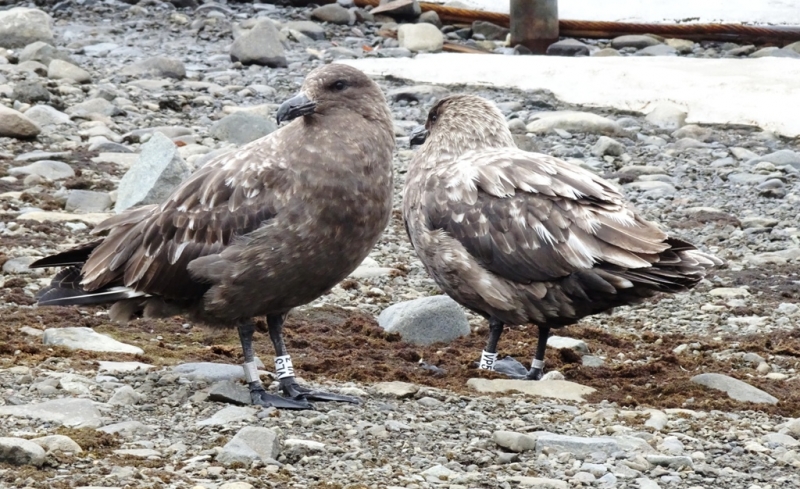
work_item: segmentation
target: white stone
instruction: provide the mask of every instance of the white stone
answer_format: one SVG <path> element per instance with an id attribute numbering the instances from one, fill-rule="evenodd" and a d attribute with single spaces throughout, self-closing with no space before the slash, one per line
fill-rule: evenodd
<path id="1" fill-rule="evenodd" d="M 0 462 L 12 465 L 31 465 L 39 467 L 45 462 L 45 450 L 37 444 L 25 439 L 8 437 L 0 437 Z"/>
<path id="2" fill-rule="evenodd" d="M 373 387 L 377 392 L 378 394 L 388 396 L 399 398 L 401 399 L 413 396 L 419 389 L 419 386 L 414 384 L 397 381 L 392 381 L 388 382 L 382 382 L 374 384 Z"/>
<path id="3" fill-rule="evenodd" d="M 651 111 L 646 115 L 646 120 L 660 128 L 670 130 L 677 130 L 685 124 L 688 113 L 685 107 L 671 102 L 658 102 L 652 106 Z"/>
<path id="4" fill-rule="evenodd" d="M 81 453 L 83 450 L 76 442 L 67 436 L 61 435 L 51 435 L 32 439 L 31 441 L 40 446 L 48 452 L 69 452 L 74 454 Z"/>
<path id="5" fill-rule="evenodd" d="M 32 107 L 24 112 L 25 116 L 40 127 L 51 125 L 66 124 L 72 124 L 72 121 L 68 115 L 48 105 L 43 105 L 39 104 Z"/>
<path id="6" fill-rule="evenodd" d="M 311 440 L 295 439 L 290 438 L 283 441 L 283 446 L 286 448 L 298 447 L 302 447 L 307 449 L 311 451 L 321 451 L 325 449 L 325 444 L 323 443 Z"/>
<path id="7" fill-rule="evenodd" d="M 44 422 L 57 424 L 75 428 L 90 427 L 95 428 L 100 426 L 101 422 L 100 414 L 92 401 L 85 399 L 66 398 L 52 400 L 38 403 L 9 406 L 0 406 L 0 416 L 10 416 L 36 419 Z"/>
<path id="8" fill-rule="evenodd" d="M 582 354 L 588 354 L 589 350 L 588 346 L 584 341 L 568 337 L 564 337 L 555 335 L 553 336 L 549 336 L 547 340 L 547 346 L 556 349 L 570 349 Z"/>
<path id="9" fill-rule="evenodd" d="M 576 401 L 583 401 L 583 396 L 596 392 L 594 388 L 563 380 L 540 381 L 534 382 L 525 380 L 472 378 L 467 381 L 467 386 L 480 393 L 496 393 L 519 392 L 528 395 L 557 399 Z"/>
<path id="10" fill-rule="evenodd" d="M 748 290 L 744 288 L 721 287 L 713 289 L 708 292 L 709 295 L 717 297 L 728 298 L 747 297 L 751 295 Z"/>
<path id="11" fill-rule="evenodd" d="M 138 371 L 136 370 L 146 371 L 154 367 L 152 365 L 139 362 L 125 362 L 103 361 L 98 361 L 99 368 L 97 372 L 102 373 L 114 374 L 121 373 L 128 373 Z"/>
<path id="12" fill-rule="evenodd" d="M 90 328 L 86 327 L 72 327 L 68 328 L 57 328 L 45 329 L 42 342 L 46 345 L 52 345 L 63 346 L 70 349 L 119 353 L 128 353 L 138 355 L 145 353 L 141 348 L 120 342 L 110 337 L 96 332 Z"/>
<path id="13" fill-rule="evenodd" d="M 581 133 L 615 135 L 627 135 L 626 131 L 617 123 L 607 118 L 593 113 L 576 111 L 555 111 L 551 112 L 544 112 L 536 114 L 531 122 L 526 126 L 526 131 L 533 133 L 545 133 L 560 129 L 576 133 Z"/>
<path id="14" fill-rule="evenodd" d="M 51 28 L 53 21 L 51 17 L 41 10 L 21 7 L 16 7 L 0 12 L 0 47 L 11 48 L 21 48 L 38 41 L 54 44 L 53 34 Z"/>
<path id="15" fill-rule="evenodd" d="M 398 29 L 398 39 L 400 46 L 414 52 L 432 52 L 439 51 L 443 48 L 444 37 L 442 33 L 436 26 L 426 23 L 420 23 L 418 24 L 402 24 Z"/>
<path id="16" fill-rule="evenodd" d="M 49 63 L 47 77 L 53 79 L 69 79 L 79 83 L 87 83 L 91 81 L 91 74 L 87 71 L 66 61 L 55 59 Z"/>
<path id="17" fill-rule="evenodd" d="M 96 225 L 114 215 L 109 213 L 92 213 L 76 214 L 63 212 L 47 211 L 33 211 L 22 214 L 26 220 L 31 220 L 39 222 L 59 222 L 80 221 L 89 224 Z"/>
<path id="18" fill-rule="evenodd" d="M 498 445 L 514 452 L 521 452 L 535 449 L 537 436 L 533 436 L 533 435 L 500 430 L 493 433 L 492 440 Z"/>
<path id="19" fill-rule="evenodd" d="M 730 398 L 740 401 L 747 402 L 760 403 L 777 404 L 778 399 L 771 395 L 746 383 L 728 376 L 714 373 L 706 373 L 694 376 L 690 380 L 695 383 L 711 388 L 726 392 Z"/>
<path id="20" fill-rule="evenodd" d="M 227 406 L 214 414 L 209 418 L 201 420 L 196 423 L 199 426 L 211 426 L 226 425 L 235 422 L 253 420 L 255 416 L 255 409 L 251 407 Z"/>

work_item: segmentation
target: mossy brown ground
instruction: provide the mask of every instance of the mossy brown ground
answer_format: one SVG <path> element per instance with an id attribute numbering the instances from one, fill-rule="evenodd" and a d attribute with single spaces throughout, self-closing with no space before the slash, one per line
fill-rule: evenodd
<path id="1" fill-rule="evenodd" d="M 761 335 L 658 334 L 640 329 L 637 323 L 612 314 L 602 319 L 610 329 L 577 325 L 558 332 L 586 341 L 592 354 L 608 358 L 604 367 L 584 367 L 578 355 L 569 350 L 547 349 L 547 370 L 560 370 L 567 379 L 598 389 L 588 400 L 596 403 L 604 399 L 630 407 L 678 408 L 734 410 L 754 409 L 792 417 L 800 417 L 800 379 L 770 380 L 755 371 L 755 366 L 728 355 L 721 361 L 715 353 L 729 350 L 757 353 L 789 369 L 800 366 L 800 328 Z M 299 375 L 307 379 L 370 382 L 399 380 L 467 393 L 466 381 L 474 376 L 493 377 L 497 374 L 477 370 L 474 365 L 489 333 L 486 327 L 451 343 L 420 347 L 404 343 L 397 334 L 386 334 L 369 315 L 332 306 L 295 310 L 286 322 L 286 342 Z M 0 329 L 0 368 L 15 365 L 36 366 L 50 357 L 66 357 L 71 363 L 101 360 L 138 360 L 163 366 L 192 361 L 238 363 L 242 361 L 237 331 L 185 326 L 185 321 L 178 317 L 165 320 L 137 320 L 123 326 L 110 323 L 105 315 L 95 315 L 101 308 L 5 308 Z M 19 333 L 20 327 L 48 328 L 84 326 L 145 349 L 142 357 L 44 347 L 39 338 Z M 746 280 L 753 294 L 760 292 L 757 313 L 786 300 L 797 300 L 799 291 L 791 272 L 782 279 L 773 275 L 767 279 L 754 272 L 725 272 L 734 285 Z M 723 394 L 689 382 L 692 376 L 705 372 L 724 373 L 758 387 L 779 399 L 778 405 L 740 403 Z M 500 352 L 528 362 L 536 343 L 536 326 L 508 328 L 501 339 Z M 256 352 L 263 358 L 271 358 L 273 348 L 266 334 L 256 334 Z M 0 292 L 6 301 L 24 295 L 11 279 Z M 673 354 L 679 344 L 699 343 L 698 353 Z M 444 374 L 420 367 L 420 359 L 444 370 Z M 610 360 L 622 354 L 629 363 L 614 363 Z"/>

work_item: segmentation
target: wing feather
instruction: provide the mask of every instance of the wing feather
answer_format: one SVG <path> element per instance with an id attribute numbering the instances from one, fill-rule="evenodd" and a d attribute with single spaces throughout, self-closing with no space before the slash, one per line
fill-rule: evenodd
<path id="1" fill-rule="evenodd" d="M 626 277 L 617 277 L 618 270 L 648 268 L 662 258 L 658 254 L 670 248 L 666 234 L 653 224 L 640 218 L 615 187 L 590 172 L 546 155 L 525 152 L 515 148 L 492 148 L 467 152 L 455 161 L 440 164 L 425 180 L 422 206 L 431 229 L 442 229 L 455 238 L 486 269 L 506 279 L 521 283 L 557 280 L 575 273 L 606 265 L 613 269 L 605 275 L 585 274 L 582 279 L 601 290 L 612 291 L 617 284 L 628 288 L 631 279 L 660 283 L 674 278 L 667 274 L 652 276 L 650 271 L 632 272 Z M 665 260 L 681 259 L 676 256 Z"/>
<path id="2" fill-rule="evenodd" d="M 198 170 L 184 182 L 161 204 L 131 209 L 100 224 L 95 231 L 110 231 L 105 240 L 95 248 L 83 267 L 81 284 L 86 291 L 98 290 L 111 284 L 117 284 L 136 291 L 178 300 L 198 298 L 210 285 L 197 273 L 189 273 L 188 264 L 201 257 L 212 258 L 229 245 L 235 237 L 253 232 L 277 214 L 278 198 L 273 188 L 284 188 L 285 171 L 271 164 L 272 148 L 261 140 L 260 145 L 247 145 L 237 153 L 221 155 Z M 245 172 L 245 166 L 255 163 L 258 171 L 256 175 Z"/>

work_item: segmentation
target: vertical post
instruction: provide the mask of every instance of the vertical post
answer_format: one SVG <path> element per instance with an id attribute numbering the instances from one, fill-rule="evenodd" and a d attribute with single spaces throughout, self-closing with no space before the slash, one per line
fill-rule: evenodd
<path id="1" fill-rule="evenodd" d="M 511 46 L 521 44 L 529 49 L 535 54 L 545 54 L 548 46 L 558 40 L 559 33 L 557 0 L 510 0 L 510 35 Z"/>

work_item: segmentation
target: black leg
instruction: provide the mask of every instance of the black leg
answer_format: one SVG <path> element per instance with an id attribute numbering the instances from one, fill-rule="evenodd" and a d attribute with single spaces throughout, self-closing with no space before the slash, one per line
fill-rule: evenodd
<path id="1" fill-rule="evenodd" d="M 482 353 L 479 368 L 487 370 L 494 370 L 494 365 L 497 358 L 497 346 L 505 325 L 495 318 L 489 318 L 489 324 L 490 332 L 486 347 Z"/>
<path id="2" fill-rule="evenodd" d="M 355 397 L 339 395 L 310 389 L 299 385 L 295 379 L 291 358 L 285 347 L 282 331 L 285 315 L 268 315 L 267 319 L 269 334 L 275 349 L 275 370 L 282 392 L 293 400 L 305 402 L 312 401 L 330 401 L 360 403 L 359 399 Z"/>
<path id="3" fill-rule="evenodd" d="M 245 363 L 243 365 L 246 380 L 250 390 L 251 402 L 256 405 L 260 405 L 266 407 L 273 407 L 281 409 L 308 409 L 312 408 L 311 404 L 304 400 L 294 400 L 267 393 L 258 375 L 255 360 L 253 345 L 253 335 L 255 331 L 255 326 L 250 319 L 238 325 L 238 331 L 244 354 Z"/>
<path id="4" fill-rule="evenodd" d="M 524 366 L 513 358 L 508 356 L 500 360 L 497 359 L 497 345 L 504 329 L 504 323 L 495 318 L 489 318 L 489 324 L 490 332 L 486 347 L 482 353 L 479 367 L 480 369 L 491 370 L 501 373 L 513 378 L 525 378 L 528 372 Z"/>
<path id="5" fill-rule="evenodd" d="M 543 375 L 545 353 L 550 329 L 548 326 L 539 325 L 539 335 L 535 357 L 532 363 L 532 367 L 526 378 L 530 380 L 540 380 Z"/>

